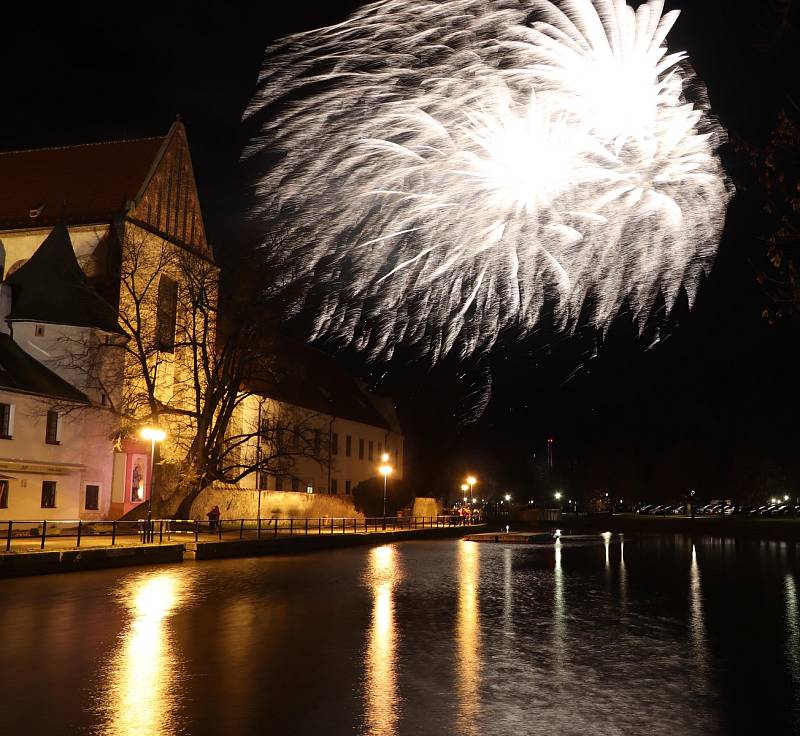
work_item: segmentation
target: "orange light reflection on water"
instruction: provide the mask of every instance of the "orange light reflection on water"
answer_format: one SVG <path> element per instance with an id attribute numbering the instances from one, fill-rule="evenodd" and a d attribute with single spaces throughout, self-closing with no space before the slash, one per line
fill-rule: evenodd
<path id="1" fill-rule="evenodd" d="M 480 663 L 480 617 L 478 591 L 480 568 L 480 554 L 477 542 L 463 541 L 459 543 L 458 576 L 459 591 L 456 633 L 458 648 L 457 671 L 459 732 L 463 734 L 477 734 L 476 718 L 479 711 Z"/>
<path id="2" fill-rule="evenodd" d="M 366 732 L 372 736 L 395 736 L 399 717 L 399 699 L 396 662 L 397 634 L 394 610 L 394 589 L 401 577 L 397 551 L 394 546 L 387 545 L 374 548 L 370 551 L 367 581 L 372 590 L 373 598 L 372 618 L 368 638 L 366 658 L 365 716 Z"/>
<path id="3" fill-rule="evenodd" d="M 181 602 L 183 589 L 182 576 L 176 571 L 161 571 L 137 576 L 120 591 L 120 600 L 127 608 L 129 620 L 122 639 L 119 653 L 112 662 L 104 709 L 108 714 L 108 720 L 101 732 L 109 736 L 167 736 L 174 733 L 175 705 L 177 690 L 175 679 L 175 664 L 170 655 L 170 636 L 166 623 L 169 617 Z"/>

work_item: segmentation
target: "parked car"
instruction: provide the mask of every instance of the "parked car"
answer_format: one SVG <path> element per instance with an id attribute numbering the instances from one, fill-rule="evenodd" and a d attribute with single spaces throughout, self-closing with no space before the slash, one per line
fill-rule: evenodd
<path id="1" fill-rule="evenodd" d="M 676 515 L 686 515 L 686 505 L 679 505 L 671 508 L 670 513 Z"/>
<path id="2" fill-rule="evenodd" d="M 644 506 L 643 506 L 637 510 L 637 513 L 644 514 L 650 513 L 650 511 L 653 507 L 653 505 L 649 504 Z"/>

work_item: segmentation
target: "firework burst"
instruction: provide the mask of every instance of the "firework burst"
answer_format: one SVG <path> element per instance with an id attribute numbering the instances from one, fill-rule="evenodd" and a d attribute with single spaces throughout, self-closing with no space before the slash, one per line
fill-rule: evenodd
<path id="1" fill-rule="evenodd" d="M 731 190 L 715 152 L 724 138 L 682 53 L 668 53 L 665 40 L 678 12 L 663 13 L 663 0 L 650 0 L 635 11 L 621 0 L 564 0 L 558 5 L 542 0 L 389 0 L 367 5 L 342 24 L 288 37 L 268 51 L 258 90 L 246 113 L 261 122 L 246 156 L 268 151 L 279 154 L 257 183 L 257 218 L 283 229 L 287 246 L 279 255 L 307 287 L 296 309 L 314 309 L 314 337 L 333 336 L 377 358 L 389 358 L 398 345 L 415 345 L 433 361 L 454 350 L 465 357 L 489 349 L 504 329 L 532 330 L 548 303 L 564 329 L 574 324 L 584 305 L 590 305 L 590 323 L 604 328 L 626 301 L 643 321 L 660 293 L 671 307 L 683 286 L 692 301 L 700 277 L 713 261 Z"/>

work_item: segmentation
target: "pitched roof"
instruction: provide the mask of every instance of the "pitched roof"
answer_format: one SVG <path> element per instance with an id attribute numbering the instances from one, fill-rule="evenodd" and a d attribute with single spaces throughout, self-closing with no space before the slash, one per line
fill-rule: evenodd
<path id="1" fill-rule="evenodd" d="M 8 277 L 7 281 L 12 287 L 12 307 L 8 319 L 12 321 L 30 321 L 86 327 L 94 327 L 110 332 L 121 333 L 114 310 L 100 296 L 89 283 L 77 261 L 67 228 L 62 223 L 55 227 L 28 261 Z"/>
<path id="2" fill-rule="evenodd" d="M 259 380 L 250 388 L 258 394 L 284 402 L 336 417 L 359 422 L 391 431 L 399 431 L 398 427 L 376 408 L 375 397 L 370 394 L 331 357 L 312 347 L 296 342 L 283 341 L 274 353 L 275 366 L 273 370 L 275 377 L 274 381 Z"/>
<path id="3" fill-rule="evenodd" d="M 79 403 L 90 403 L 84 394 L 34 359 L 18 346 L 9 335 L 0 333 L 0 389 L 34 394 Z"/>
<path id="4" fill-rule="evenodd" d="M 167 136 L 150 138 L 20 151 L 0 152 L 0 229 L 48 226 L 60 221 L 76 224 L 105 222 L 124 210 L 127 201 L 135 200 L 146 179 Z M 33 219 L 30 212 L 41 207 L 41 213 Z"/>

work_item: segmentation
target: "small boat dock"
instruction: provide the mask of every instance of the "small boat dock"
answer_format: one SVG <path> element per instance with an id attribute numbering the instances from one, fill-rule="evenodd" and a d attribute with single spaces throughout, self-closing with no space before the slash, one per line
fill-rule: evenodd
<path id="1" fill-rule="evenodd" d="M 493 543 L 516 544 L 540 544 L 553 543 L 555 539 L 553 532 L 489 532 L 487 533 L 476 533 L 467 535 L 463 538 L 467 541 Z"/>

